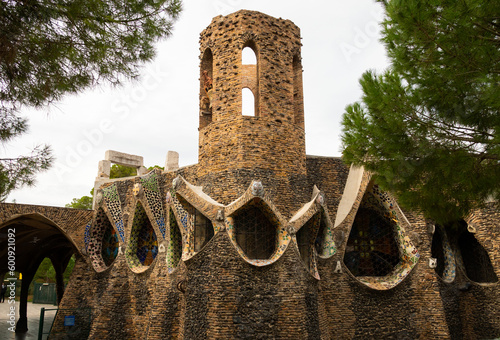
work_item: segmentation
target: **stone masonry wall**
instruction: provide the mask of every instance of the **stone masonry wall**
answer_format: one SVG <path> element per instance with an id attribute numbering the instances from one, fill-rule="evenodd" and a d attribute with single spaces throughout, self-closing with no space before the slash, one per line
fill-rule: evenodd
<path id="1" fill-rule="evenodd" d="M 365 176 L 355 204 L 345 221 L 334 230 L 337 252 L 332 258 L 319 260 L 318 269 L 321 280 L 317 280 L 307 271 L 293 241 L 278 261 L 265 267 L 255 267 L 244 261 L 231 243 L 226 232 L 218 232 L 203 249 L 172 272 L 168 272 L 164 253 L 160 253 L 149 268 L 143 273 L 134 273 L 128 266 L 123 254 L 119 255 L 111 267 L 102 273 L 96 273 L 86 257 L 79 259 L 60 308 L 93 307 L 93 313 L 90 339 L 149 338 L 173 337 L 183 339 L 254 338 L 393 339 L 433 338 L 439 339 L 462 338 L 492 338 L 500 336 L 498 283 L 485 286 L 476 284 L 466 291 L 459 291 L 457 284 L 445 284 L 428 265 L 432 236 L 422 215 L 405 212 L 412 226 L 410 236 L 422 256 L 417 265 L 403 282 L 388 291 L 374 290 L 359 282 L 343 264 L 343 256 L 351 224 L 370 178 Z M 308 157 L 309 177 L 281 179 L 270 171 L 229 171 L 200 176 L 197 165 L 162 175 L 161 190 L 163 198 L 171 187 L 173 179 L 180 174 L 193 184 L 203 186 L 205 192 L 223 204 L 229 204 L 244 192 L 253 179 L 261 180 L 265 190 L 270 192 L 279 210 L 289 219 L 310 197 L 313 183 L 324 190 L 329 212 L 333 219 L 347 175 L 346 167 L 336 158 Z M 475 222 L 481 226 L 475 235 L 488 251 L 498 274 L 497 242 L 498 210 L 492 209 L 476 213 Z M 130 199 L 135 179 L 120 183 L 119 190 L 125 216 L 131 210 Z M 128 235 L 131 222 L 125 219 L 125 230 Z M 342 268 L 342 273 L 334 273 L 339 261 Z M 484 317 L 477 317 L 478 313 L 483 313 Z"/>

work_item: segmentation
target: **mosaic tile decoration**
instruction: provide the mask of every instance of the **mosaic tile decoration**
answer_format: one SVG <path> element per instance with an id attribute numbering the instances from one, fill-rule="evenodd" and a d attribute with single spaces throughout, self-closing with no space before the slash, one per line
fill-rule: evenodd
<path id="1" fill-rule="evenodd" d="M 453 252 L 449 241 L 445 232 L 441 230 L 441 235 L 443 251 L 444 259 L 444 269 L 442 277 L 443 281 L 447 283 L 450 283 L 454 281 L 456 274 L 456 264 L 455 257 Z M 437 229 L 442 227 L 436 226 L 436 232 L 438 231 Z"/>
<path id="2" fill-rule="evenodd" d="M 106 266 L 110 266 L 110 265 L 116 258 L 118 254 L 119 245 L 119 241 L 118 236 L 115 229 L 110 226 L 104 230 L 104 234 L 102 240 L 102 246 L 101 255 L 104 262 Z"/>
<path id="3" fill-rule="evenodd" d="M 192 257 L 194 254 L 194 238 L 190 236 L 193 235 L 194 226 L 192 224 L 188 212 L 184 208 L 176 196 L 175 191 L 173 191 L 169 196 L 167 200 L 171 209 L 174 213 L 177 224 L 181 232 L 182 236 L 182 245 L 183 245 L 181 258 L 185 261 Z"/>
<path id="4" fill-rule="evenodd" d="M 131 231 L 130 237 L 126 252 L 126 259 L 131 269 L 135 271 L 147 269 L 156 257 L 158 253 L 158 243 L 155 231 L 143 206 L 140 201 L 138 201 L 133 215 Z"/>
<path id="5" fill-rule="evenodd" d="M 177 267 L 182 257 L 182 248 L 183 250 L 182 241 L 182 234 L 177 223 L 174 213 L 171 208 L 169 211 L 169 239 L 166 257 L 167 266 L 169 273 L 172 273 Z"/>
<path id="6" fill-rule="evenodd" d="M 113 221 L 121 239 L 122 243 L 125 243 L 125 238 L 124 225 L 123 221 L 122 214 L 121 204 L 116 185 L 114 184 L 102 189 L 103 196 L 108 210 L 113 219 Z"/>
<path id="7" fill-rule="evenodd" d="M 419 260 L 420 255 L 410 239 L 398 218 L 398 210 L 401 215 L 402 213 L 396 203 L 376 185 L 368 186 L 366 191 L 360 206 L 362 206 L 376 210 L 382 215 L 392 220 L 394 223 L 396 234 L 396 239 L 400 254 L 400 260 L 393 270 L 391 274 L 384 276 L 357 276 L 358 281 L 373 289 L 382 290 L 391 289 L 400 283 L 411 271 Z"/>
<path id="8" fill-rule="evenodd" d="M 227 231 L 230 239 L 241 257 L 250 264 L 257 266 L 264 266 L 269 265 L 277 261 L 282 256 L 291 240 L 289 233 L 285 230 L 286 222 L 268 197 L 266 192 L 264 190 L 257 192 L 253 189 L 256 182 L 254 181 L 243 195 L 237 200 L 228 206 L 226 211 L 227 215 L 225 221 Z M 276 249 L 273 255 L 268 259 L 250 259 L 239 246 L 236 239 L 234 220 L 233 215 L 240 209 L 249 204 L 257 204 L 271 221 L 272 224 L 277 225 Z M 255 192 L 259 194 L 260 195 L 256 197 Z"/>
<path id="9" fill-rule="evenodd" d="M 141 177 L 140 179 L 142 186 L 144 189 L 144 195 L 160 231 L 164 239 L 166 236 L 166 226 L 163 207 L 161 194 L 158 183 L 158 176 L 153 170 L 147 174 Z"/>
<path id="10" fill-rule="evenodd" d="M 209 242 L 214 235 L 214 227 L 212 221 L 207 218 L 203 213 L 198 210 L 186 200 L 177 192 L 177 199 L 181 205 L 185 213 L 186 213 L 188 226 L 190 231 L 188 235 L 188 243 L 192 246 L 188 249 L 188 253 L 192 256 L 198 252 L 203 248 L 205 244 Z"/>
<path id="11" fill-rule="evenodd" d="M 332 257 L 337 252 L 337 248 L 334 239 L 333 224 L 328 214 L 326 207 L 322 207 L 322 217 L 319 231 L 318 232 L 315 244 L 315 246 L 318 256 L 325 259 Z"/>
<path id="12" fill-rule="evenodd" d="M 97 272 L 101 272 L 105 270 L 109 267 L 116 257 L 112 255 L 118 253 L 119 242 L 117 236 L 114 244 L 110 237 L 113 233 L 116 237 L 116 232 L 108 218 L 103 208 L 99 207 L 95 213 L 92 226 L 89 228 L 88 243 L 88 253 L 94 268 Z"/>
<path id="13" fill-rule="evenodd" d="M 88 252 L 88 250 L 90 239 L 90 230 L 92 225 L 92 221 L 89 221 L 86 226 L 85 228 L 84 235 L 84 239 L 85 251 Z"/>
<path id="14" fill-rule="evenodd" d="M 329 217 L 327 208 L 325 202 L 324 194 L 314 185 L 312 200 L 304 205 L 290 220 L 289 222 L 295 233 L 296 244 L 298 245 L 298 241 L 297 237 L 304 237 L 300 235 L 302 229 L 314 221 L 315 226 L 313 231 L 309 230 L 311 234 L 310 239 L 312 249 L 308 250 L 312 257 L 307 265 L 311 273 L 315 278 L 320 279 L 319 274 L 317 271 L 317 257 L 328 258 L 334 255 L 337 250 L 334 240 L 333 225 Z"/>

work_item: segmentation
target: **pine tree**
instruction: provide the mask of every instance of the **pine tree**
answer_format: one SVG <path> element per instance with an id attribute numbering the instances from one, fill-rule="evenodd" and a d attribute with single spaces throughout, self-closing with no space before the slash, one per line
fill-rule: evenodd
<path id="1" fill-rule="evenodd" d="M 27 120 L 16 116 L 22 106 L 40 107 L 61 99 L 65 94 L 78 92 L 101 83 L 119 84 L 124 80 L 138 77 L 138 65 L 153 59 L 155 52 L 154 44 L 160 39 L 170 35 L 174 22 L 181 10 L 181 0 L 44 0 L 0 1 L 0 123 L 0 145 L 27 131 Z M 31 155 L 12 158 L 0 158 L 0 201 L 5 199 L 10 191 L 23 185 L 32 185 L 37 172 L 48 168 L 52 161 L 50 147 L 38 146 Z"/>
<path id="2" fill-rule="evenodd" d="M 484 0 L 449 1 L 427 0 L 382 1 L 387 16 L 383 22 L 383 39 L 392 65 L 380 75 L 368 70 L 360 80 L 363 92 L 362 101 L 347 106 L 343 119 L 343 157 L 347 162 L 362 165 L 375 174 L 377 182 L 385 189 L 395 194 L 403 205 L 424 212 L 426 216 L 443 225 L 465 217 L 473 208 L 481 207 L 487 200 L 500 199 L 500 2 Z"/>

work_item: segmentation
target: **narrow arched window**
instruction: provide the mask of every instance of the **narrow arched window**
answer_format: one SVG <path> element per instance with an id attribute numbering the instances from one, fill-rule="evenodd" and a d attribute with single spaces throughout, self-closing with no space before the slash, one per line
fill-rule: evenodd
<path id="1" fill-rule="evenodd" d="M 256 55 L 253 49 L 249 47 L 245 47 L 242 51 L 242 64 L 245 65 L 255 65 L 257 64 L 257 60 Z"/>
<path id="2" fill-rule="evenodd" d="M 242 98 L 242 114 L 245 116 L 258 116 L 259 114 L 258 100 L 259 96 L 258 82 L 258 66 L 257 49 L 255 43 L 249 41 L 242 50 L 242 70 L 241 74 Z"/>
<path id="3" fill-rule="evenodd" d="M 212 122 L 212 113 L 213 111 L 212 106 L 214 97 L 213 94 L 214 91 L 213 86 L 213 55 L 211 50 L 208 47 L 204 52 L 201 63 L 200 70 L 200 120 L 199 125 L 200 129 L 205 127 Z"/>
<path id="4" fill-rule="evenodd" d="M 294 123 L 300 126 L 304 127 L 304 121 L 303 98 L 303 94 L 302 71 L 302 66 L 301 61 L 299 55 L 295 55 L 293 59 L 293 105 Z"/>
<path id="5" fill-rule="evenodd" d="M 242 93 L 242 114 L 246 116 L 255 116 L 255 98 L 252 92 L 249 88 L 243 88 Z"/>

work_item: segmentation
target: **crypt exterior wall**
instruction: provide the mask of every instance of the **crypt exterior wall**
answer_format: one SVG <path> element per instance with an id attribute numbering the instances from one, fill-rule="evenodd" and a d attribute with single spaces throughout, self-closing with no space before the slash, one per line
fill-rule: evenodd
<path id="1" fill-rule="evenodd" d="M 257 12 L 240 11 L 224 17 L 216 17 L 201 35 L 201 69 L 211 64 L 208 74 L 211 79 L 210 105 L 200 104 L 200 151 L 198 164 L 168 172 L 156 170 L 146 175 L 106 184 L 97 191 L 95 216 L 85 230 L 86 251 L 78 259 L 60 308 L 92 307 L 91 339 L 228 338 L 344 339 L 485 338 L 500 337 L 500 300 L 498 283 L 475 283 L 467 276 L 457 249 L 453 248 L 450 256 L 457 259 L 453 277 L 441 275 L 429 265 L 434 234 L 433 226 L 418 213 L 401 211 L 391 195 L 380 194 L 398 228 L 397 240 L 402 265 L 385 277 L 360 278 L 353 275 L 344 261 L 351 229 L 360 205 L 373 188 L 370 173 L 348 168 L 339 158 L 305 156 L 301 79 L 296 71 L 300 60 L 300 31 L 290 21 L 273 18 Z M 269 259 L 252 259 L 245 255 L 235 236 L 237 213 L 256 204 L 272 222 L 277 234 L 275 251 Z M 495 275 L 500 276 L 500 214 L 497 204 L 491 203 L 488 207 L 469 216 L 465 222 L 474 225 L 473 235 L 488 254 Z M 129 250 L 137 237 L 135 231 L 139 201 L 156 235 L 157 254 L 151 265 L 140 265 Z M 95 238 L 98 211 L 114 228 L 119 247 L 116 258 L 110 265 L 103 262 Z M 203 214 L 213 225 L 214 235 L 201 249 L 195 250 L 193 239 L 196 227 L 184 201 Z M 298 234 L 318 213 L 325 229 L 310 228 L 313 240 L 322 239 L 322 247 L 312 250 L 305 261 L 298 246 Z M 242 72 L 241 51 L 246 45 L 253 47 L 257 56 L 258 79 L 248 79 L 249 70 Z M 256 116 L 241 116 L 241 83 L 249 85 L 256 96 Z M 182 236 L 182 256 L 176 247 L 177 233 Z M 200 103 L 208 92 L 200 85 Z"/>

